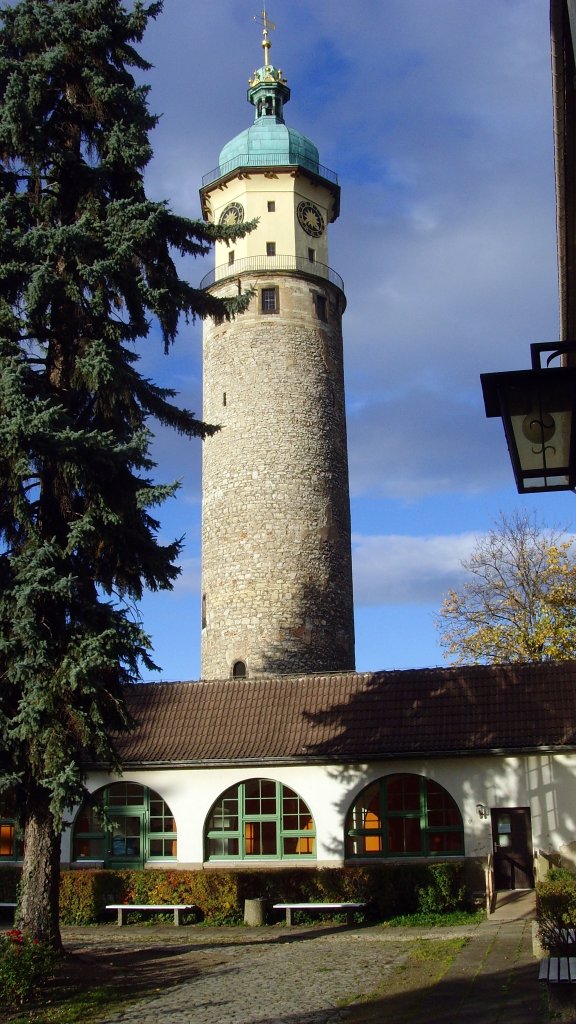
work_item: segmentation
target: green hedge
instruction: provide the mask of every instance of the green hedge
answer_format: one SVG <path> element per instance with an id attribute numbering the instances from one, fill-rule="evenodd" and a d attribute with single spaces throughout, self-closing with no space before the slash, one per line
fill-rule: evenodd
<path id="1" fill-rule="evenodd" d="M 557 954 L 573 952 L 573 944 L 567 943 L 566 929 L 576 929 L 576 876 L 565 868 L 554 868 L 550 870 L 547 877 L 536 886 L 536 917 L 540 942 L 544 949 Z"/>
<path id="2" fill-rule="evenodd" d="M 340 868 L 286 868 L 271 870 L 199 870 L 195 871 L 151 869 L 140 871 L 66 871 L 62 873 L 61 898 L 61 918 L 64 924 L 90 924 L 102 918 L 106 903 L 193 903 L 199 907 L 203 918 L 208 925 L 242 923 L 245 899 L 263 898 L 269 902 L 366 902 L 366 919 L 381 920 L 400 914 L 412 913 L 422 908 L 423 903 L 441 912 L 463 906 L 462 866 L 453 864 L 428 865 L 380 865 Z"/>
<path id="3" fill-rule="evenodd" d="M 393 865 L 377 864 L 360 867 L 330 868 L 299 867 L 274 869 L 216 870 L 64 870 L 61 875 L 60 909 L 62 924 L 86 925 L 108 918 L 104 910 L 107 903 L 191 903 L 199 906 L 203 920 L 212 925 L 242 923 L 245 899 L 262 898 L 270 902 L 366 902 L 365 918 L 369 920 L 379 920 L 424 909 L 441 912 L 463 907 L 462 863 L 413 864 Z M 18 868 L 0 868 L 0 891 L 6 900 L 14 899 L 19 875 Z M 269 919 L 279 919 L 272 911 Z"/>

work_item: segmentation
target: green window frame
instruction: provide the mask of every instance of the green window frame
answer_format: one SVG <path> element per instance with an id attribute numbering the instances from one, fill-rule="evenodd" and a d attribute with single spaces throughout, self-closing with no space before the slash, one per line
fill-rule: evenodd
<path id="1" fill-rule="evenodd" d="M 346 857 L 350 859 L 367 858 L 449 857 L 464 855 L 464 831 L 461 813 L 456 803 L 447 790 L 435 781 L 419 775 L 404 773 L 383 777 L 368 785 L 358 796 L 348 812 L 345 828 Z"/>
<path id="2" fill-rule="evenodd" d="M 209 812 L 205 832 L 205 860 L 247 860 L 251 861 L 316 859 L 316 836 L 314 820 L 308 806 L 296 792 L 282 783 L 267 779 L 255 778 L 233 785 L 222 794 Z"/>
<path id="3" fill-rule="evenodd" d="M 108 785 L 92 795 L 91 799 L 84 802 L 77 815 L 74 825 L 72 841 L 72 858 L 75 863 L 96 861 L 103 862 L 104 867 L 143 867 L 146 862 L 175 862 L 177 855 L 177 835 L 176 822 L 168 804 L 158 793 L 137 783 L 122 781 Z M 105 827 L 105 820 L 111 824 Z"/>

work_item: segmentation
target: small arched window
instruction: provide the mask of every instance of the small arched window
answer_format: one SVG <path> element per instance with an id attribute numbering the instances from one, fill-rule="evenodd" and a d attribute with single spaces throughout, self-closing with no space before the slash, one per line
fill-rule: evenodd
<path id="1" fill-rule="evenodd" d="M 246 662 L 239 660 L 233 663 L 232 670 L 232 676 L 236 678 L 243 678 L 247 676 Z"/>
<path id="2" fill-rule="evenodd" d="M 208 816 L 205 839 L 207 860 L 238 859 L 242 860 L 289 859 L 314 858 L 316 853 L 314 822 L 308 806 L 293 790 L 278 782 L 256 778 L 230 787 L 219 799 Z"/>
<path id="3" fill-rule="evenodd" d="M 464 854 L 464 833 L 461 815 L 457 804 L 446 790 L 436 782 L 419 775 L 399 774 L 381 778 L 364 789 L 358 797 L 349 812 L 346 821 L 346 855 L 350 858 L 368 857 L 455 856 Z"/>

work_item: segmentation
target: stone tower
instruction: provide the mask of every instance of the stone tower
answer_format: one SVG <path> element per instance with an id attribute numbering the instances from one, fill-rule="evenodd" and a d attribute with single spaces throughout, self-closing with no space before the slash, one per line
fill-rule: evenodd
<path id="1" fill-rule="evenodd" d="M 354 669 L 354 640 L 350 521 L 341 321 L 346 302 L 341 278 L 329 267 L 327 226 L 338 217 L 340 192 L 335 173 L 320 165 L 317 147 L 307 138 L 284 123 L 284 107 L 291 94 L 281 70 L 270 64 L 267 24 L 264 16 L 264 63 L 249 81 L 248 99 L 255 109 L 254 123 L 224 146 L 216 170 L 205 176 L 200 195 L 206 221 L 229 224 L 258 219 L 258 228 L 233 244 L 216 243 L 215 268 L 201 284 L 218 296 L 254 289 L 248 311 L 232 323 L 205 323 L 203 336 L 204 420 L 222 428 L 203 444 L 202 603 L 202 679 L 289 673 L 310 673 Z"/>

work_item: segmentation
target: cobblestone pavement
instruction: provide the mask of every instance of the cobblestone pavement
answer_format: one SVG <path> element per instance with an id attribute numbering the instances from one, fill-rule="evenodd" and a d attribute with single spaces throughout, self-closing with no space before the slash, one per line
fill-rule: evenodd
<path id="1" fill-rule="evenodd" d="M 162 941 L 189 960 L 190 976 L 188 980 L 100 1018 L 99 1024 L 202 1024 L 337 1024 L 350 1020 L 351 1012 L 345 1006 L 380 988 L 388 973 L 404 964 L 417 938 L 465 935 L 472 936 L 479 928 L 444 929 L 430 933 L 376 928 L 310 928 L 284 929 L 166 929 Z M 128 945 L 158 942 L 151 929 L 139 928 L 114 929 L 104 928 L 92 932 L 89 945 L 98 944 L 109 950 L 111 958 Z M 65 941 L 67 948 L 80 952 L 90 947 L 83 944 L 84 930 L 66 929 Z"/>

